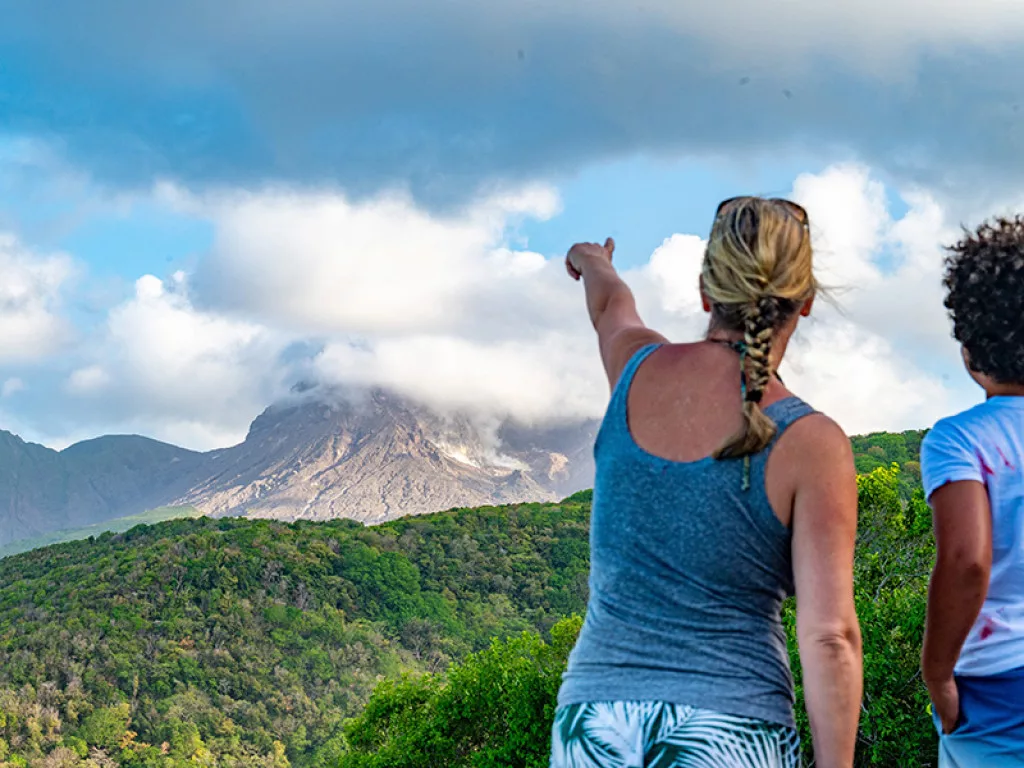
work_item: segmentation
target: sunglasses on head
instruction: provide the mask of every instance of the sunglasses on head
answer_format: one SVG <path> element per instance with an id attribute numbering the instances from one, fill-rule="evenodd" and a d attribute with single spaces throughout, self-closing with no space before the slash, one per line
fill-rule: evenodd
<path id="1" fill-rule="evenodd" d="M 765 201 L 783 207 L 800 222 L 803 226 L 809 226 L 808 214 L 804 208 L 798 204 L 789 200 L 782 198 L 770 198 Z M 750 196 L 737 196 L 725 200 L 721 202 L 716 210 L 715 218 L 719 217 L 724 209 L 731 204 L 740 200 L 756 199 Z"/>

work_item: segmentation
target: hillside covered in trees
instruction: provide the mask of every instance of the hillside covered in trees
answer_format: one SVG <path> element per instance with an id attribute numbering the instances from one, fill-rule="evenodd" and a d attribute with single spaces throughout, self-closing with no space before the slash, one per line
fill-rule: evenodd
<path id="1" fill-rule="evenodd" d="M 558 503 L 457 510 L 367 528 L 349 521 L 289 524 L 232 518 L 171 521 L 0 559 L 0 766 L 111 768 L 118 766 L 337 766 L 341 767 L 545 766 L 548 732 L 560 673 L 579 626 L 587 595 L 589 492 Z M 858 605 L 865 635 L 866 693 L 858 764 L 929 766 L 936 748 L 917 669 L 928 569 L 933 555 L 928 510 L 914 481 L 920 432 L 855 439 L 861 491 L 861 533 L 857 570 Z M 786 617 L 792 642 L 793 615 Z"/>
<path id="2" fill-rule="evenodd" d="M 558 618 L 584 609 L 586 594 L 588 504 L 576 501 L 555 505 L 528 505 L 453 512 L 368 528 L 350 521 L 288 524 L 232 518 L 173 521 L 0 559 L 0 760 L 18 763 L 56 754 L 47 764 L 64 765 L 83 757 L 134 765 L 192 764 L 194 758 L 210 764 L 332 765 L 343 718 L 358 714 L 378 680 L 407 671 L 435 671 L 491 642 L 527 630 L 546 633 Z"/>

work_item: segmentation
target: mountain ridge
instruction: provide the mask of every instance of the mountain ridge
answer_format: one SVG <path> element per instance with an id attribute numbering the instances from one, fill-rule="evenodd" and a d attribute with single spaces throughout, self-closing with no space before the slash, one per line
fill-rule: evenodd
<path id="1" fill-rule="evenodd" d="M 554 501 L 590 485 L 593 475 L 592 446 L 598 423 L 592 420 L 534 427 L 509 421 L 485 423 L 464 412 L 445 413 L 383 389 L 349 390 L 308 385 L 266 408 L 253 420 L 242 443 L 206 452 L 192 451 L 139 435 L 105 435 L 76 443 L 60 451 L 25 441 L 11 432 L 0 432 L 0 548 L 10 549 L 13 542 L 38 539 L 56 531 L 85 528 L 160 507 L 192 507 L 212 517 L 236 515 L 284 520 L 325 520 L 344 516 L 367 524 L 450 508 L 530 501 Z"/>
<path id="2" fill-rule="evenodd" d="M 82 442 L 59 451 L 26 441 L 6 430 L 0 437 L 0 547 L 23 538 L 42 535 L 53 530 L 83 527 L 110 518 L 122 516 L 123 509 L 138 512 L 161 505 L 180 473 L 189 469 L 200 454 L 140 436 L 105 436 Z"/>

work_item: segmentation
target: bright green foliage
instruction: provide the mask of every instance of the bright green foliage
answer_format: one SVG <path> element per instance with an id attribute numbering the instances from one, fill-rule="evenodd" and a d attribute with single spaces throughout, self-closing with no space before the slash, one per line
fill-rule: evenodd
<path id="1" fill-rule="evenodd" d="M 898 466 L 881 468 L 859 478 L 860 514 L 858 547 L 855 568 L 857 604 L 864 637 L 865 671 L 865 702 L 861 730 L 861 755 L 864 765 L 933 765 L 936 750 L 936 736 L 927 711 L 928 697 L 919 675 L 920 652 L 924 629 L 928 581 L 935 554 L 930 511 L 918 486 L 906 503 L 901 502 L 901 477 Z"/>
<path id="2" fill-rule="evenodd" d="M 901 465 L 909 461 L 919 461 L 920 446 L 926 431 L 913 430 L 900 433 L 874 433 L 850 438 L 859 472 L 865 473 L 880 467 L 888 467 L 895 463 Z"/>
<path id="3" fill-rule="evenodd" d="M 386 683 L 377 688 L 365 712 L 347 730 L 352 752 L 342 758 L 339 768 L 427 768 L 434 765 L 524 767 L 545 765 L 559 676 L 540 672 L 533 660 L 544 644 L 540 637 L 527 635 L 501 644 L 452 668 L 446 676 L 433 676 Z M 900 487 L 902 473 L 898 465 L 880 466 L 858 480 L 860 517 L 856 567 L 856 601 L 864 636 L 865 692 L 856 766 L 934 766 L 937 740 L 927 712 L 927 696 L 918 674 L 928 573 L 934 554 L 929 512 L 919 488 L 904 502 Z M 802 699 L 802 683 L 795 629 L 795 605 L 788 603 L 784 615 L 798 696 L 797 717 L 804 745 L 805 764 L 813 765 L 813 746 Z M 552 631 L 567 653 L 578 625 L 557 626 Z M 552 551 L 553 562 L 570 562 L 579 555 L 570 547 L 555 547 Z M 535 711 L 535 727 L 524 729 L 514 713 Z M 551 687 L 545 708 L 532 696 L 547 685 Z M 515 750 L 501 751 L 501 743 L 515 733 Z M 509 675 L 522 679 L 521 689 L 511 688 L 506 681 Z"/>
<path id="4" fill-rule="evenodd" d="M 553 626 L 550 645 L 531 632 L 501 642 L 495 641 L 491 647 L 466 659 L 443 677 L 432 675 L 384 683 L 376 690 L 364 713 L 345 729 L 352 751 L 340 759 L 339 768 L 419 768 L 423 766 L 446 766 L 450 768 L 544 768 L 548 763 L 548 751 L 556 698 L 562 671 L 582 623 L 578 616 Z"/>
<path id="5" fill-rule="evenodd" d="M 570 502 L 455 511 L 368 528 L 350 521 L 293 524 L 237 519 L 173 521 L 0 559 L 0 768 L 27 761 L 74 765 L 77 761 L 171 768 L 186 765 L 332 766 L 344 749 L 342 722 L 361 711 L 375 685 L 385 677 L 444 670 L 454 660 L 528 630 L 545 634 L 560 617 L 585 609 L 589 505 Z"/>
<path id="6" fill-rule="evenodd" d="M 875 433 L 863 436 L 858 436 L 851 439 L 857 471 L 862 474 L 868 474 L 879 468 L 891 468 L 894 464 L 898 466 L 898 490 L 901 497 L 906 501 L 921 482 L 919 458 L 921 442 L 926 432 L 913 430 L 900 433 Z"/>
<path id="7" fill-rule="evenodd" d="M 80 726 L 77 730 L 77 736 L 88 745 L 92 745 L 110 751 L 117 749 L 128 730 L 129 723 L 131 718 L 129 705 L 125 702 L 112 707 L 99 707 L 83 718 Z"/>

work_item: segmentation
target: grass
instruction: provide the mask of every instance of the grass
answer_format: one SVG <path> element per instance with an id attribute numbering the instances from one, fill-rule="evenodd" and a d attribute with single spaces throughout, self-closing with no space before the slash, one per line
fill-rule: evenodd
<path id="1" fill-rule="evenodd" d="M 38 537 L 21 539 L 0 547 L 0 558 L 63 542 L 87 539 L 107 532 L 118 533 L 127 531 L 138 525 L 153 524 L 173 519 L 202 517 L 203 513 L 191 506 L 169 506 L 157 508 L 133 515 L 117 518 L 78 528 L 53 531 Z"/>

